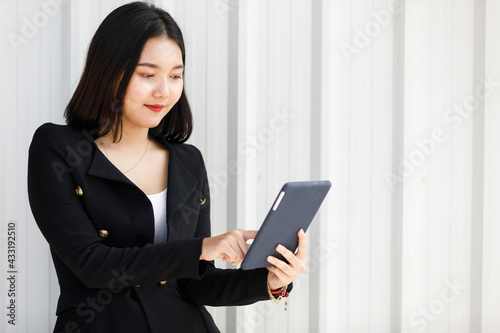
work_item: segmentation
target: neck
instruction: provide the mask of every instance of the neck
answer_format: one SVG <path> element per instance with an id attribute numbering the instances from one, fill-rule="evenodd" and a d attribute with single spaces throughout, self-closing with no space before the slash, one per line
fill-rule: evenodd
<path id="1" fill-rule="evenodd" d="M 149 128 L 133 128 L 124 126 L 122 129 L 122 133 L 121 138 L 119 142 L 113 142 L 113 133 L 110 133 L 103 137 L 104 143 L 112 144 L 117 146 L 126 148 L 131 149 L 144 147 L 149 139 L 148 134 Z"/>

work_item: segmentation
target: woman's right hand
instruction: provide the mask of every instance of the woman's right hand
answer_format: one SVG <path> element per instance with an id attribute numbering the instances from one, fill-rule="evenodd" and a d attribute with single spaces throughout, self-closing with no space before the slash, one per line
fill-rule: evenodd
<path id="1" fill-rule="evenodd" d="M 200 259 L 201 260 L 211 261 L 217 258 L 222 258 L 223 261 L 230 262 L 234 265 L 238 264 L 242 262 L 250 246 L 247 242 L 250 239 L 254 239 L 257 234 L 257 230 L 247 230 L 237 229 L 218 236 L 203 239 L 202 252 Z"/>

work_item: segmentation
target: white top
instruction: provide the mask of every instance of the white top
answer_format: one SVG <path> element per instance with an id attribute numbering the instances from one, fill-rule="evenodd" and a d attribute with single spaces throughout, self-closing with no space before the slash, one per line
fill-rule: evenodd
<path id="1" fill-rule="evenodd" d="M 167 240 L 167 205 L 166 207 L 167 199 L 167 188 L 161 192 L 156 194 L 148 195 L 147 196 L 151 201 L 154 213 L 155 228 L 154 243 L 165 243 Z"/>

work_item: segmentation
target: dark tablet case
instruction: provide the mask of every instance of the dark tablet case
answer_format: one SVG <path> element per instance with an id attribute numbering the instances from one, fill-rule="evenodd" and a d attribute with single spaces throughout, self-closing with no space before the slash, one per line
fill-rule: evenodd
<path id="1" fill-rule="evenodd" d="M 323 201 L 331 186 L 330 181 L 307 181 L 305 182 L 290 182 L 285 184 L 282 188 L 273 204 L 256 237 L 249 249 L 241 265 L 241 269 L 245 270 L 263 267 L 272 266 L 266 259 L 270 255 L 287 262 L 276 250 L 276 245 L 281 244 L 293 252 L 297 249 L 298 243 L 298 238 L 297 234 L 300 229 L 306 231 L 312 221 Z"/>

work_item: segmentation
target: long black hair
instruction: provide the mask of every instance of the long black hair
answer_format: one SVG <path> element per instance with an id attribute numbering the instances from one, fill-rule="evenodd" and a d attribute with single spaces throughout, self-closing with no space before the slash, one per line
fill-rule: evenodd
<path id="1" fill-rule="evenodd" d="M 122 122 L 123 104 L 126 90 L 138 63 L 144 45 L 151 37 L 165 36 L 176 42 L 181 49 L 183 65 L 185 61 L 185 50 L 183 37 L 180 28 L 171 16 L 165 11 L 150 4 L 142 2 L 133 2 L 117 8 L 106 17 L 97 30 L 89 47 L 85 67 L 78 85 L 65 111 L 66 124 L 79 128 L 94 131 L 98 130 L 100 135 L 105 135 L 112 132 L 114 141 L 119 141 L 122 134 Z M 179 143 L 184 142 L 190 137 L 192 130 L 192 113 L 185 93 L 183 89 L 180 99 L 165 116 L 157 127 L 150 129 L 150 136 L 164 135 L 168 141 Z"/>

